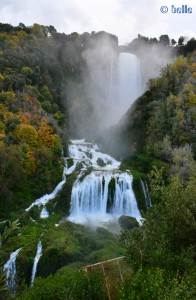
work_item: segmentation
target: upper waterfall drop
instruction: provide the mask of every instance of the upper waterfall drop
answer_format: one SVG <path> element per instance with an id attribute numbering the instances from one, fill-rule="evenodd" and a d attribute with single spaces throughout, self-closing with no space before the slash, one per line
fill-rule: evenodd
<path id="1" fill-rule="evenodd" d="M 142 93 L 143 92 L 141 76 L 140 62 L 139 58 L 135 55 L 130 53 L 120 53 L 119 56 L 118 69 L 119 67 L 119 101 L 120 111 L 121 117 L 130 107 L 133 103 Z"/>

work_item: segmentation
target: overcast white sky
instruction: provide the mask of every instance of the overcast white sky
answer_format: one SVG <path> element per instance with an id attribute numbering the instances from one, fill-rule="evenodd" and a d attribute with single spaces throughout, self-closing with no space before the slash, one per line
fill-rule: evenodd
<path id="1" fill-rule="evenodd" d="M 17 25 L 21 22 L 28 26 L 37 23 L 44 25 L 52 25 L 60 32 L 64 32 L 68 34 L 72 32 L 77 32 L 79 33 L 103 30 L 118 35 L 120 43 L 127 43 L 137 36 L 138 33 L 150 37 L 158 37 L 162 34 L 167 34 L 172 38 L 176 39 L 180 36 L 187 36 L 189 37 L 196 36 L 196 0 L 0 0 L 0 22 Z M 192 14 L 171 14 L 171 4 L 179 8 L 183 4 L 193 8 Z M 168 14 L 163 14 L 159 11 L 161 6 L 168 6 L 169 10 Z"/>

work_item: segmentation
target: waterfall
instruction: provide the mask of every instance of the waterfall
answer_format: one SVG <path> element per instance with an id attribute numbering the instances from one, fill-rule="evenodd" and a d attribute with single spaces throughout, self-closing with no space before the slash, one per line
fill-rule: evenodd
<path id="1" fill-rule="evenodd" d="M 46 207 L 44 206 L 40 214 L 40 218 L 45 219 L 49 217 L 49 213 Z"/>
<path id="2" fill-rule="evenodd" d="M 68 170 L 66 164 L 63 172 L 63 176 L 62 180 L 51 193 L 43 196 L 34 201 L 26 210 L 27 212 L 34 206 L 42 207 L 40 218 L 47 218 L 49 215 L 46 206 L 49 201 L 55 198 L 66 182 L 66 176 L 74 172 L 78 163 L 83 167 L 76 182 L 74 183 L 73 188 L 71 202 L 71 209 L 70 217 L 91 213 L 107 214 L 109 210 L 102 208 L 105 206 L 100 206 L 100 210 L 93 210 L 84 206 L 83 197 L 92 206 L 92 201 L 95 201 L 95 204 L 98 208 L 98 202 L 102 201 L 107 208 L 109 199 L 112 203 L 112 208 L 109 212 L 113 215 L 117 215 L 117 210 L 119 215 L 126 214 L 132 216 L 136 215 L 136 218 L 140 218 L 139 211 L 133 208 L 137 206 L 132 188 L 132 175 L 124 173 L 112 174 L 113 171 L 118 170 L 120 163 L 110 156 L 99 151 L 98 146 L 91 143 L 85 142 L 85 140 L 76 140 L 71 142 L 69 149 L 69 157 L 73 159 L 74 163 Z M 128 53 L 120 53 L 118 61 L 118 80 L 116 80 L 115 74 L 116 66 L 114 63 L 115 56 L 111 55 L 106 61 L 109 62 L 109 69 L 103 68 L 108 75 L 102 76 L 103 72 L 102 67 L 99 71 L 99 75 L 95 81 L 96 77 L 92 76 L 93 79 L 100 88 L 105 88 L 102 96 L 98 97 L 96 102 L 95 111 L 101 114 L 97 131 L 102 131 L 109 126 L 115 124 L 121 119 L 123 115 L 130 107 L 137 97 L 141 95 L 142 91 L 140 67 L 139 59 L 135 55 Z M 102 194 L 100 199 L 101 180 L 109 183 L 113 178 L 115 181 L 115 193 L 111 198 L 110 194 L 106 183 Z M 104 172 L 98 176 L 94 172 L 82 181 L 80 179 L 90 166 L 95 171 L 100 171 Z M 89 194 L 87 195 L 83 187 L 89 184 Z M 96 201 L 92 199 L 92 193 L 95 194 Z M 100 99 L 104 100 L 101 107 L 99 101 Z M 91 75 L 97 75 L 95 69 Z M 119 92 L 115 91 L 119 88 Z M 98 189 L 96 193 L 94 189 Z M 100 200 L 104 197 L 105 200 Z"/>
<path id="3" fill-rule="evenodd" d="M 96 216 L 105 218 L 107 213 L 111 214 L 118 217 L 122 215 L 126 215 L 136 217 L 134 218 L 140 219 L 140 215 L 134 193 L 132 189 L 132 176 L 126 173 L 98 172 L 94 171 L 89 175 L 87 175 L 81 182 L 79 179 L 74 183 L 72 191 L 71 202 L 71 218 L 80 219 L 87 215 L 90 216 L 91 214 Z M 114 180 L 114 184 L 113 188 L 114 192 L 113 196 L 111 196 L 111 191 L 109 185 L 112 180 Z"/>
<path id="4" fill-rule="evenodd" d="M 149 195 L 147 182 L 142 180 L 141 178 L 141 183 L 143 192 L 144 194 L 146 205 L 147 209 L 148 208 L 152 207 L 151 199 Z"/>
<path id="5" fill-rule="evenodd" d="M 73 141 L 69 148 L 69 153 L 70 157 L 76 159 L 82 163 L 83 167 L 77 179 L 73 185 L 71 197 L 71 209 L 69 219 L 76 222 L 89 222 L 89 218 L 106 220 L 108 216 L 117 217 L 124 215 L 135 217 L 139 222 L 141 217 L 132 187 L 132 175 L 126 172 L 121 172 L 118 170 L 120 163 L 110 156 L 99 151 L 98 146 L 85 142 L 85 140 Z M 113 124 L 119 121 L 123 115 L 130 107 L 133 103 L 142 93 L 142 89 L 140 65 L 139 59 L 135 55 L 128 53 L 120 53 L 118 62 L 119 94 L 118 101 L 115 101 L 114 93 L 113 70 L 113 59 L 111 54 L 110 63 L 110 73 L 109 96 L 105 101 L 108 106 L 109 113 L 102 111 L 103 123 L 107 120 L 108 125 Z M 92 168 L 89 175 L 89 167 Z M 86 169 L 87 174 L 84 173 Z M 106 119 L 106 113 L 108 114 Z"/>
<path id="6" fill-rule="evenodd" d="M 43 206 L 43 208 L 40 216 L 41 218 L 45 218 L 48 217 L 48 213 L 46 208 L 45 207 L 46 204 L 51 200 L 55 198 L 58 193 L 62 188 L 66 181 L 66 177 L 65 176 L 67 169 L 66 163 L 63 172 L 62 180 L 55 188 L 50 194 L 47 194 L 39 198 L 34 202 L 26 209 L 25 210 L 26 212 L 30 211 L 31 208 L 35 206 L 39 206 L 37 207 Z"/>
<path id="7" fill-rule="evenodd" d="M 137 56 L 129 53 L 120 53 L 119 56 L 119 86 L 120 94 L 119 101 L 120 111 L 121 117 L 130 107 L 137 98 L 141 95 L 143 91 L 142 86 L 141 77 L 140 62 Z"/>
<path id="8" fill-rule="evenodd" d="M 15 294 L 16 288 L 16 278 L 15 280 L 16 274 L 16 260 L 17 256 L 21 250 L 23 248 L 19 248 L 14 252 L 11 253 L 10 258 L 5 264 L 3 270 L 4 271 L 6 272 L 6 286 L 10 289 L 13 294 Z"/>
<path id="9" fill-rule="evenodd" d="M 110 219 L 118 219 L 121 215 L 125 215 L 134 217 L 140 222 L 141 216 L 137 206 L 137 202 L 132 187 L 132 175 L 127 172 L 122 172 L 118 170 L 120 163 L 109 155 L 100 152 L 97 145 L 86 143 L 82 140 L 80 145 L 78 142 L 72 141 L 72 143 L 69 147 L 69 154 L 77 160 L 83 162 L 88 161 L 88 165 L 83 167 L 72 187 L 71 202 L 71 206 L 69 220 L 78 223 L 85 223 L 95 221 L 105 222 Z M 90 174 L 85 175 L 86 170 L 88 174 L 89 167 L 94 168 L 90 172 Z M 99 164 L 101 161 L 101 167 Z"/>
<path id="10" fill-rule="evenodd" d="M 73 159 L 75 163 L 80 161 L 84 162 L 87 166 L 91 166 L 97 169 L 100 169 L 99 161 L 101 160 L 104 167 L 102 165 L 101 169 L 103 170 L 103 168 L 108 170 L 109 169 L 116 169 L 120 166 L 120 162 L 119 162 L 109 155 L 104 153 L 101 153 L 97 145 L 92 143 L 84 142 L 84 140 L 72 140 L 71 143 L 72 143 L 69 147 L 69 156 Z"/>
<path id="11" fill-rule="evenodd" d="M 110 80 L 103 83 L 108 86 L 108 95 L 104 99 L 104 106 L 98 105 L 102 107 L 100 121 L 99 127 L 103 125 L 103 129 L 118 123 L 123 116 L 126 112 L 131 106 L 134 102 L 143 92 L 142 82 L 141 75 L 140 62 L 139 58 L 135 55 L 130 53 L 120 53 L 119 55 L 117 65 L 112 54 L 110 58 L 110 64 L 108 68 Z M 97 100 L 97 104 L 99 104 L 99 100 Z M 95 109 L 98 111 L 100 109 Z"/>
<path id="12" fill-rule="evenodd" d="M 42 244 L 40 240 L 37 247 L 36 257 L 35 255 L 34 262 L 32 271 L 31 282 L 31 286 L 32 286 L 35 279 L 36 274 L 37 270 L 37 266 L 40 258 L 42 254 Z"/>
<path id="13" fill-rule="evenodd" d="M 49 213 L 46 207 L 45 206 L 49 201 L 54 199 L 57 195 L 59 191 L 63 188 L 63 186 L 66 182 L 66 175 L 70 174 L 74 171 L 77 164 L 77 162 L 74 162 L 74 165 L 69 168 L 67 168 L 67 163 L 65 160 L 65 164 L 62 177 L 62 181 L 58 183 L 54 190 L 49 194 L 46 194 L 36 200 L 24 211 L 29 212 L 32 207 L 36 206 L 41 207 L 39 206 L 43 206 L 42 210 L 40 214 L 40 218 L 44 219 L 49 217 Z"/>

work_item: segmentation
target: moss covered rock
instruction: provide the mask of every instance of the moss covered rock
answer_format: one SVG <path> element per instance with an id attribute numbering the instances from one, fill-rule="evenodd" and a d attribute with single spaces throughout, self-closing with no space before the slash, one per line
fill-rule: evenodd
<path id="1" fill-rule="evenodd" d="M 118 220 L 122 229 L 127 230 L 133 230 L 135 228 L 139 227 L 139 223 L 138 222 L 135 218 L 128 216 L 122 215 L 124 216 L 121 216 Z"/>

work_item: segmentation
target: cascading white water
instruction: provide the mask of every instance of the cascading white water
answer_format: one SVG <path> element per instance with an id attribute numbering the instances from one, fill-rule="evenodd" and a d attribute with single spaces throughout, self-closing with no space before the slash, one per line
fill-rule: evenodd
<path id="1" fill-rule="evenodd" d="M 146 181 L 143 181 L 141 178 L 141 183 L 143 192 L 144 194 L 146 205 L 147 209 L 148 208 L 152 207 L 151 199 L 149 195 L 148 186 Z"/>
<path id="2" fill-rule="evenodd" d="M 120 112 L 119 110 L 120 118 L 126 112 L 137 98 L 142 94 L 143 90 L 142 86 L 141 77 L 140 63 L 139 59 L 136 55 L 129 53 L 120 53 L 119 56 L 119 88 L 120 92 L 119 101 L 119 106 Z"/>
<path id="3" fill-rule="evenodd" d="M 66 163 L 63 172 L 62 180 L 55 188 L 52 192 L 53 193 L 47 194 L 39 198 L 28 207 L 25 211 L 29 212 L 31 208 L 35 206 L 39 206 L 37 207 L 43 206 L 42 213 L 41 211 L 40 217 L 42 218 L 46 218 L 48 217 L 48 213 L 46 208 L 45 207 L 45 206 L 48 202 L 56 197 L 57 193 L 61 190 L 63 186 L 66 181 L 66 177 L 65 175 L 67 170 L 67 166 Z"/>
<path id="4" fill-rule="evenodd" d="M 75 220 L 82 221 L 87 217 L 89 218 L 91 214 L 98 217 L 103 219 L 107 218 L 106 213 L 110 214 L 116 217 L 123 215 L 133 216 L 139 220 L 141 216 L 137 207 L 137 204 L 134 193 L 132 189 L 132 176 L 126 173 L 120 173 L 104 172 L 100 173 L 95 171 L 89 175 L 85 177 L 81 182 L 79 178 L 75 183 L 72 190 L 71 207 L 71 213 L 70 218 Z M 111 191 L 110 186 L 111 180 L 114 180 L 114 194 L 115 195 L 111 196 Z"/>
<path id="5" fill-rule="evenodd" d="M 98 146 L 95 144 L 89 143 L 84 140 L 71 140 L 72 144 L 70 145 L 69 146 L 69 156 L 74 159 L 74 163 L 76 163 L 80 161 L 84 162 L 86 166 L 83 167 L 85 168 L 91 166 L 97 169 L 99 169 L 103 170 L 103 168 L 109 170 L 118 169 L 119 165 L 120 167 L 120 162 L 119 162 L 109 155 L 104 153 L 100 153 Z M 99 162 L 100 159 L 103 162 L 104 166 L 100 167 Z"/>
<path id="6" fill-rule="evenodd" d="M 44 206 L 41 213 L 41 218 L 46 218 L 49 216 L 45 206 L 50 200 L 55 198 L 58 192 L 66 181 L 66 176 L 74 172 L 78 164 L 83 165 L 73 186 L 71 197 L 71 208 L 69 220 L 78 223 L 87 223 L 90 219 L 94 219 L 95 223 L 102 223 L 112 219 L 117 219 L 119 216 L 124 215 L 135 217 L 140 223 L 141 216 L 137 206 L 137 202 L 132 187 L 132 175 L 127 172 L 123 172 L 119 171 L 120 162 L 109 155 L 101 152 L 96 144 L 85 142 L 85 140 L 72 140 L 69 146 L 69 157 L 73 159 L 73 165 L 68 169 L 66 164 L 63 174 L 63 180 L 59 183 L 51 194 L 46 194 L 32 203 L 30 207 L 25 210 L 28 211 L 34 206 Z M 38 245 L 38 250 L 41 251 L 41 245 Z M 86 175 L 86 173 L 90 170 L 90 174 Z M 35 257 L 39 257 L 39 251 Z M 33 274 L 31 279 L 34 280 Z M 34 266 L 36 273 L 36 265 Z"/>
<path id="7" fill-rule="evenodd" d="M 35 255 L 34 262 L 32 271 L 31 282 L 31 286 L 32 286 L 35 279 L 36 274 L 37 270 L 37 266 L 39 261 L 42 254 L 42 244 L 40 240 L 37 247 L 36 257 Z"/>
<path id="8" fill-rule="evenodd" d="M 138 97 L 142 94 L 144 90 L 142 84 L 140 64 L 140 60 L 136 55 L 129 53 L 120 53 L 118 59 L 118 68 L 116 67 L 116 63 L 112 55 L 110 59 L 110 65 L 108 68 L 110 75 L 110 81 L 103 84 L 108 86 L 108 92 L 104 99 L 104 106 L 98 105 L 103 108 L 101 112 L 99 108 L 95 109 L 101 114 L 99 127 L 103 130 L 113 125 L 116 125 Z M 97 101 L 97 106 L 99 103 L 99 98 Z"/>
<path id="9" fill-rule="evenodd" d="M 22 248 L 20 248 L 10 254 L 10 258 L 5 264 L 3 270 L 4 271 L 6 272 L 6 285 L 10 290 L 13 294 L 15 294 L 16 288 L 16 259 L 18 255 Z"/>
<path id="10" fill-rule="evenodd" d="M 65 164 L 62 177 L 62 181 L 59 183 L 57 185 L 53 191 L 49 194 L 46 194 L 43 196 L 34 201 L 27 209 L 25 209 L 26 212 L 30 211 L 31 208 L 35 206 L 39 206 L 37 207 L 43 206 L 42 210 L 40 214 L 40 218 L 44 219 L 49 217 L 49 214 L 46 207 L 45 206 L 49 201 L 54 199 L 57 195 L 60 190 L 61 190 L 63 186 L 66 182 L 66 175 L 71 174 L 75 169 L 77 162 L 74 162 L 74 165 L 69 168 L 67 168 L 67 163 L 65 160 Z"/>
<path id="11" fill-rule="evenodd" d="M 70 156 L 79 161 L 86 163 L 86 159 L 88 163 L 86 167 L 83 163 L 83 168 L 73 186 L 71 198 L 71 208 L 69 220 L 78 223 L 88 223 L 86 222 L 102 223 L 112 219 L 117 219 L 119 216 L 124 215 L 135 217 L 140 222 L 141 216 L 138 209 L 136 199 L 132 187 L 132 175 L 127 172 L 122 172 L 118 170 L 120 163 L 110 156 L 99 151 L 97 145 L 86 143 L 83 141 L 72 141 L 72 143 L 69 147 L 69 152 Z M 88 166 L 94 168 L 88 175 L 83 178 L 85 170 L 88 170 Z M 102 166 L 99 165 L 100 161 L 102 162 Z"/>

